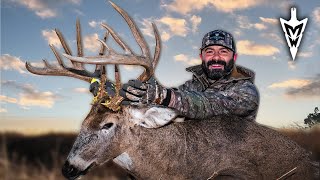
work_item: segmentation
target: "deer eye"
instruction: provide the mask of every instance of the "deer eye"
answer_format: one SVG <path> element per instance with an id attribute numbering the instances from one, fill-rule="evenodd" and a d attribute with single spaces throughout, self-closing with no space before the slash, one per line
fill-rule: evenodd
<path id="1" fill-rule="evenodd" d="M 113 125 L 113 123 L 105 123 L 107 124 L 103 125 L 102 129 L 108 129 L 112 127 Z"/>

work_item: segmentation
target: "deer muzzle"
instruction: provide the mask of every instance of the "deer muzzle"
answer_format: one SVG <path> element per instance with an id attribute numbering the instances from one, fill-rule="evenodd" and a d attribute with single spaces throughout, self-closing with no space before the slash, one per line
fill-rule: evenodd
<path id="1" fill-rule="evenodd" d="M 64 164 L 61 171 L 64 177 L 68 179 L 69 180 L 73 180 L 77 178 L 82 175 L 85 175 L 88 171 L 89 169 L 95 165 L 95 163 L 91 163 L 85 170 L 81 170 L 74 166 L 70 164 L 68 160 L 64 163 Z"/>

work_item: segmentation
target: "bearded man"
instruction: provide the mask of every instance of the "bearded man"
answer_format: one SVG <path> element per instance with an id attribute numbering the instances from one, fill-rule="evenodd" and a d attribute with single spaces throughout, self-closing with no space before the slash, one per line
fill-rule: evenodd
<path id="1" fill-rule="evenodd" d="M 215 30 L 206 34 L 203 38 L 199 56 L 202 60 L 202 64 L 187 68 L 186 70 L 193 73 L 193 78 L 187 81 L 177 88 L 168 88 L 161 85 L 153 78 L 147 82 L 141 82 L 138 80 L 131 80 L 122 86 L 120 93 L 125 99 L 122 104 L 130 104 L 134 105 L 145 104 L 155 104 L 175 109 L 182 116 L 191 119 L 206 119 L 221 115 L 234 115 L 242 117 L 250 121 L 254 121 L 256 116 L 257 111 L 259 104 L 259 94 L 254 82 L 254 72 L 241 66 L 235 64 L 237 57 L 236 49 L 234 40 L 231 34 L 222 30 Z"/>

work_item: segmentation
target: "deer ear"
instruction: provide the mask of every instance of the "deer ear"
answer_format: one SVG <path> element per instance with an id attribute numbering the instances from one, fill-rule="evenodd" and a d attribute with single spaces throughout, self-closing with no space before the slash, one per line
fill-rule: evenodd
<path id="1" fill-rule="evenodd" d="M 153 106 L 155 107 L 141 108 L 132 108 L 130 113 L 132 118 L 131 121 L 132 121 L 137 125 L 147 128 L 158 128 L 163 126 L 173 121 L 177 118 L 178 114 L 175 110 L 165 107 L 161 107 Z"/>

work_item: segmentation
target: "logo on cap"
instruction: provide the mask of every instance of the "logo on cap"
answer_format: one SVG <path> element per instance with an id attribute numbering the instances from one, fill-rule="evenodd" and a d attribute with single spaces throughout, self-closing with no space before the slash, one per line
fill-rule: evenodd
<path id="1" fill-rule="evenodd" d="M 201 50 L 210 45 L 219 45 L 224 46 L 230 49 L 235 52 L 236 50 L 235 45 L 233 41 L 232 35 L 229 33 L 222 30 L 215 30 L 206 34 L 203 38 Z"/>

